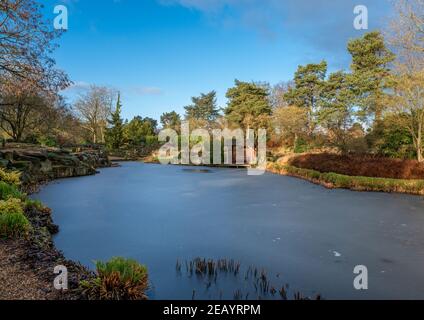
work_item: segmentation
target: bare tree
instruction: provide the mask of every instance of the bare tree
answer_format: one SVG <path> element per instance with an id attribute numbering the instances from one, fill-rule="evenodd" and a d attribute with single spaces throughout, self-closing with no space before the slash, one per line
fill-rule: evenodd
<path id="1" fill-rule="evenodd" d="M 290 105 L 285 97 L 286 93 L 290 91 L 290 89 L 294 87 L 294 83 L 291 81 L 287 82 L 281 82 L 272 87 L 270 91 L 270 102 L 273 108 L 286 107 L 290 106 Z"/>
<path id="2" fill-rule="evenodd" d="M 54 99 L 55 94 L 48 94 L 44 91 L 40 90 L 27 81 L 19 81 L 15 78 L 14 81 L 8 81 L 0 84 L 0 127 L 15 141 L 21 141 L 25 133 L 29 130 L 34 129 L 41 124 L 44 118 L 43 114 Z"/>
<path id="3" fill-rule="evenodd" d="M 51 58 L 50 54 L 56 47 L 53 40 L 60 35 L 60 31 L 54 30 L 53 25 L 43 18 L 41 12 L 42 4 L 34 0 L 0 0 L 0 125 L 3 130 L 16 141 L 20 141 L 27 130 L 35 128 L 43 118 L 40 112 L 52 104 L 57 97 L 57 92 L 67 87 L 71 83 L 65 73 L 55 68 L 55 61 Z"/>
<path id="4" fill-rule="evenodd" d="M 394 86 L 394 91 L 388 102 L 393 112 L 398 115 L 399 125 L 408 129 L 413 139 L 414 146 L 417 154 L 418 161 L 424 162 L 424 149 L 423 145 L 424 135 L 424 0 L 398 0 L 396 3 L 397 14 L 397 18 L 392 22 L 389 34 L 389 42 L 396 48 L 398 56 L 395 66 L 393 78 Z"/>
<path id="5" fill-rule="evenodd" d="M 115 91 L 109 88 L 103 87 L 91 86 L 87 93 L 81 95 L 74 105 L 74 108 L 78 116 L 81 120 L 84 128 L 90 132 L 93 143 L 102 143 L 105 141 L 104 137 L 107 120 L 111 113 L 116 93 Z"/>
<path id="6" fill-rule="evenodd" d="M 69 81 L 65 73 L 59 70 L 55 69 L 55 61 L 50 57 L 50 53 L 54 50 L 56 46 L 53 41 L 62 32 L 53 29 L 53 24 L 43 18 L 41 11 L 42 5 L 34 0 L 0 0 L 0 79 L 13 77 L 30 82 L 35 85 L 44 90 L 57 91 L 64 88 L 69 85 Z"/>
<path id="7" fill-rule="evenodd" d="M 423 162 L 424 160 L 424 148 L 423 144 L 424 136 L 424 72 L 418 72 L 414 73 L 403 73 L 394 76 L 395 85 L 394 93 L 391 98 L 389 103 L 393 111 L 398 115 L 398 125 L 402 126 L 408 129 L 413 139 L 413 143 L 417 154 L 418 161 Z"/>
<path id="8" fill-rule="evenodd" d="M 405 72 L 413 72 L 419 70 L 423 70 L 424 66 L 424 0 L 395 0 L 395 8 L 397 13 L 396 17 L 391 23 L 387 35 L 389 42 L 395 49 L 398 56 L 397 64 L 398 68 L 403 68 Z"/>

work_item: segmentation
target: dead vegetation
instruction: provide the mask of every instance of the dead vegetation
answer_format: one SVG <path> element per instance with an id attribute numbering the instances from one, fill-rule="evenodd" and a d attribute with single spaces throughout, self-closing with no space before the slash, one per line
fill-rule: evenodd
<path id="1" fill-rule="evenodd" d="M 298 168 L 314 170 L 323 173 L 335 173 L 350 176 L 355 176 L 381 178 L 412 180 L 417 180 L 424 179 L 424 163 L 420 163 L 415 160 L 406 160 L 374 157 L 370 156 L 350 155 L 342 155 L 325 153 L 321 154 L 306 154 L 292 158 L 288 164 Z"/>

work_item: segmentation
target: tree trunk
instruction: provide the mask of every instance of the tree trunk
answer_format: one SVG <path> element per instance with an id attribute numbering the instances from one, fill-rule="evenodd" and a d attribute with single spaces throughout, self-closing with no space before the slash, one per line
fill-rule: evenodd
<path id="1" fill-rule="evenodd" d="M 422 139 L 419 139 L 417 142 L 417 148 L 416 146 L 417 152 L 417 158 L 419 162 L 424 162 L 423 149 L 422 143 Z"/>
<path id="2" fill-rule="evenodd" d="M 100 142 L 103 143 L 105 142 L 105 139 L 104 130 L 102 126 L 100 126 L 100 140 L 101 138 Z"/>
<path id="3" fill-rule="evenodd" d="M 21 143 L 22 137 L 22 133 L 20 132 L 19 131 L 16 135 L 15 141 L 19 143 L 20 141 Z"/>
<path id="4" fill-rule="evenodd" d="M 299 134 L 295 133 L 294 142 L 294 149 L 296 149 L 298 144 L 298 135 Z"/>
<path id="5" fill-rule="evenodd" d="M 422 126 L 421 121 L 418 125 L 418 131 L 416 145 L 417 153 L 417 157 L 419 162 L 424 162 L 423 151 L 423 143 L 422 130 Z"/>

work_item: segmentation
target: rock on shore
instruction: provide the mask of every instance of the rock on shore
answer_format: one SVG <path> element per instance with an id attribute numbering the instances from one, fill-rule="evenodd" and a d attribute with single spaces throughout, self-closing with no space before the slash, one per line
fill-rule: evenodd
<path id="1" fill-rule="evenodd" d="M 96 173 L 96 168 L 107 167 L 111 165 L 107 155 L 104 151 L 95 149 L 89 149 L 74 153 L 70 151 L 56 148 L 48 148 L 36 146 L 11 146 L 0 150 L 0 166 L 10 169 L 17 170 L 23 172 L 23 179 L 24 183 L 30 183 L 61 178 L 76 177 L 81 176 L 92 175 Z"/>

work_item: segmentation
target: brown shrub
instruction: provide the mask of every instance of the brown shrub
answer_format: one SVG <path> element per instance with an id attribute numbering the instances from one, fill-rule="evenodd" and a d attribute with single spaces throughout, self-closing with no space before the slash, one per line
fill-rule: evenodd
<path id="1" fill-rule="evenodd" d="M 424 164 L 414 160 L 406 160 L 386 158 L 379 158 L 370 156 L 348 155 L 341 155 L 325 153 L 321 154 L 308 154 L 295 157 L 290 160 L 289 164 L 299 168 L 310 169 L 322 172 L 330 172 L 352 176 L 377 177 L 381 178 L 404 179 L 424 179 Z"/>

